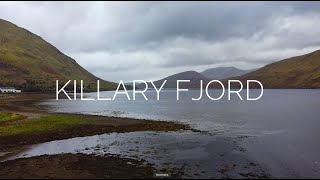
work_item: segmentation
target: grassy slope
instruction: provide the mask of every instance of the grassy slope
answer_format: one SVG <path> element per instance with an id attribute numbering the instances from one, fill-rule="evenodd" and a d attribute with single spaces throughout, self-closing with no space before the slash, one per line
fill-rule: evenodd
<path id="1" fill-rule="evenodd" d="M 10 113 L 6 113 L 0 112 L 0 123 L 3 122 L 13 121 L 17 120 L 22 119 L 25 117 L 19 114 Z"/>
<path id="2" fill-rule="evenodd" d="M 248 79 L 255 79 L 261 81 L 265 88 L 320 88 L 320 50 L 304 55 L 290 58 L 277 62 L 267 65 L 260 69 L 242 76 L 235 78 L 231 79 L 239 79 L 244 82 Z"/>
<path id="3" fill-rule="evenodd" d="M 90 89 L 94 89 L 96 86 L 96 80 L 99 79 L 84 69 L 71 58 L 65 55 L 53 46 L 45 41 L 40 37 L 32 33 L 9 22 L 0 19 L 0 85 L 11 86 L 17 86 L 24 89 L 31 90 L 43 90 L 41 91 L 55 90 L 55 80 L 66 81 L 70 79 L 74 80 L 84 80 L 86 86 Z M 106 90 L 115 89 L 117 84 L 111 82 L 101 81 L 101 87 Z"/>

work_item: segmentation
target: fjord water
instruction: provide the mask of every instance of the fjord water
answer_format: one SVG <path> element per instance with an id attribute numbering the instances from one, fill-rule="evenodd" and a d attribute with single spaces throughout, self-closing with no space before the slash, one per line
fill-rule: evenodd
<path id="1" fill-rule="evenodd" d="M 312 123 L 319 118 L 320 90 L 264 90 L 264 94 L 261 99 L 254 101 L 246 101 L 246 91 L 240 92 L 244 100 L 240 100 L 236 94 L 231 94 L 231 100 L 228 101 L 227 92 L 222 99 L 217 101 L 212 101 L 204 95 L 200 101 L 194 101 L 190 99 L 199 97 L 199 90 L 190 90 L 187 92 L 180 92 L 180 100 L 176 101 L 176 90 L 162 90 L 160 94 L 160 100 L 156 101 L 156 91 L 146 91 L 147 102 L 140 94 L 136 94 L 136 100 L 132 101 L 132 91 L 129 91 L 131 101 L 128 100 L 126 95 L 120 93 L 114 101 L 79 101 L 81 100 L 71 101 L 66 99 L 52 100 L 45 104 L 50 105 L 51 109 L 58 112 L 90 114 L 111 116 L 127 117 L 160 120 L 173 120 L 187 123 L 200 130 L 208 131 L 216 134 L 219 133 L 233 135 L 249 135 L 270 134 L 287 130 L 293 126 L 301 128 L 310 128 L 314 127 Z M 114 91 L 100 92 L 100 97 L 113 97 Z M 255 97 L 259 96 L 261 90 L 250 90 L 250 96 Z M 214 97 L 218 97 L 221 93 L 220 90 L 213 90 L 209 93 Z M 96 99 L 97 93 L 86 93 L 84 96 L 88 98 L 92 98 Z"/>
<path id="2" fill-rule="evenodd" d="M 130 157 L 142 158 L 160 166 L 168 165 L 184 167 L 185 177 L 212 177 L 216 178 L 225 177 L 263 177 L 263 175 L 280 178 L 285 177 L 299 178 L 303 177 L 320 178 L 320 172 L 320 125 L 320 90 L 282 90 L 265 90 L 262 98 L 256 101 L 241 101 L 236 95 L 232 95 L 230 102 L 227 98 L 227 93 L 220 101 L 213 101 L 205 96 L 199 101 L 190 100 L 199 96 L 199 90 L 189 90 L 189 92 L 180 92 L 180 101 L 176 101 L 176 90 L 163 90 L 160 94 L 160 100 L 156 101 L 156 91 L 147 91 L 148 102 L 141 95 L 137 95 L 137 100 L 129 101 L 125 95 L 118 95 L 114 101 L 72 101 L 65 99 L 44 102 L 54 111 L 61 112 L 90 114 L 162 120 L 172 120 L 190 124 L 196 129 L 201 130 L 208 133 L 200 133 L 188 131 L 167 133 L 139 132 L 103 135 L 51 142 L 35 146 L 29 152 L 24 152 L 21 156 L 34 156 L 44 154 L 56 154 L 70 152 L 95 153 L 99 154 L 107 153 L 120 154 Z M 114 92 L 101 92 L 101 97 L 112 97 Z M 252 97 L 259 96 L 259 90 L 250 90 Z M 96 93 L 85 93 L 86 97 L 96 98 Z M 242 97 L 246 100 L 246 92 L 241 92 Z M 215 97 L 219 96 L 219 90 L 213 90 L 217 93 Z M 132 99 L 131 91 L 128 91 Z"/>

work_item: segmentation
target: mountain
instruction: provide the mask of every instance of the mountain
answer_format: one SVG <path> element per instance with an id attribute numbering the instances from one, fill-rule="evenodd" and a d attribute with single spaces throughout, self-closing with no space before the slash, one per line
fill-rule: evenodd
<path id="1" fill-rule="evenodd" d="M 73 59 L 65 55 L 52 45 L 47 42 L 40 37 L 30 32 L 7 21 L 0 19 L 0 86 L 13 86 L 28 91 L 55 91 L 55 84 L 58 79 L 62 86 L 65 83 L 69 80 L 78 80 L 80 85 L 80 80 L 83 80 L 86 90 L 92 90 L 96 89 L 96 81 L 99 79 L 101 89 L 106 90 L 116 89 L 117 84 L 111 82 L 105 81 L 95 76 L 83 68 Z"/>
<path id="2" fill-rule="evenodd" d="M 320 88 L 320 49 L 311 53 L 286 59 L 267 65 L 260 69 L 244 75 L 234 78 L 240 80 L 244 82 L 248 79 L 254 79 L 258 80 L 263 84 L 265 88 Z"/>
<path id="3" fill-rule="evenodd" d="M 190 83 L 180 83 L 180 87 L 185 88 L 199 88 L 200 86 L 200 80 L 203 80 L 204 86 L 203 86 L 205 89 L 205 84 L 214 79 L 216 80 L 225 79 L 231 77 L 242 75 L 248 72 L 250 72 L 253 70 L 244 70 L 238 69 L 234 67 L 217 67 L 219 68 L 214 68 L 208 69 L 200 73 L 199 73 L 195 71 L 187 71 L 172 75 L 162 79 L 154 82 L 157 87 L 161 86 L 164 80 L 168 80 L 167 81 L 164 87 L 167 88 L 176 88 L 177 79 L 178 80 L 190 80 Z M 137 88 L 144 88 L 144 84 L 139 84 L 135 86 L 139 87 Z M 149 82 L 148 87 L 152 87 L 152 83 L 151 85 Z M 131 82 L 130 85 L 132 84 Z"/>
<path id="4" fill-rule="evenodd" d="M 246 80 L 250 79 L 255 80 L 259 80 L 263 84 L 264 88 L 277 88 L 281 89 L 286 88 L 291 89 L 298 88 L 296 89 L 305 88 L 320 88 L 320 49 L 311 53 L 282 60 L 265 66 L 259 69 L 251 70 L 242 70 L 232 67 L 228 67 L 214 68 L 206 70 L 200 73 L 193 71 L 188 71 L 176 74 L 157 81 L 155 83 L 157 87 L 160 87 L 162 83 L 166 78 L 167 82 L 165 88 L 176 88 L 176 81 L 184 79 L 191 80 L 191 83 L 182 83 L 181 87 L 188 88 L 198 88 L 200 80 L 204 80 L 204 88 L 211 79 L 223 79 L 222 81 L 227 88 L 227 79 L 237 79 L 242 81 L 243 85 L 246 86 Z M 220 84 L 214 84 L 209 88 L 221 88 Z M 237 84 L 233 84 L 232 87 L 237 88 Z M 253 83 L 252 85 L 251 88 L 255 88 Z M 259 88 L 261 86 L 255 86 Z"/>
<path id="5" fill-rule="evenodd" d="M 165 88 L 176 88 L 177 80 L 190 80 L 190 82 L 188 83 L 181 82 L 179 86 L 179 87 L 184 88 L 198 88 L 200 84 L 200 80 L 202 80 L 205 82 L 209 82 L 209 79 L 203 75 L 195 71 L 187 71 L 172 75 L 157 81 L 153 81 L 157 88 L 161 87 L 161 86 L 165 79 L 167 81 L 164 87 Z M 149 87 L 153 87 L 152 84 L 149 83 L 148 85 Z M 144 85 L 141 87 L 141 83 L 138 87 L 142 88 Z"/>
<path id="6" fill-rule="evenodd" d="M 214 68 L 208 69 L 200 73 L 202 74 L 210 79 L 214 79 L 219 80 L 228 78 L 233 77 L 240 76 L 250 72 L 254 70 L 243 70 L 233 67 L 216 67 L 218 68 Z"/>

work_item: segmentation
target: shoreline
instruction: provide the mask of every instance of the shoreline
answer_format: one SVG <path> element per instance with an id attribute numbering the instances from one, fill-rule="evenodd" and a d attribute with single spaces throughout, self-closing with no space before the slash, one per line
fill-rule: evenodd
<path id="1" fill-rule="evenodd" d="M 29 124 L 40 118 L 61 117 L 78 121 L 74 124 L 62 128 L 49 130 L 43 129 L 32 132 L 17 134 L 6 134 L 0 130 L 0 158 L 5 159 L 22 150 L 28 146 L 52 141 L 66 139 L 112 133 L 121 133 L 141 131 L 159 131 L 163 132 L 187 130 L 198 131 L 191 128 L 189 125 L 175 122 L 128 118 L 100 116 L 96 115 L 88 115 L 50 112 L 43 105 L 37 105 L 37 103 L 54 97 L 52 94 L 23 93 L 21 94 L 0 94 L 0 112 L 10 113 L 22 115 L 24 117 L 17 120 L 0 123 L 0 127 L 4 128 L 22 124 Z M 128 178 L 132 177 L 137 178 L 152 178 L 155 170 L 151 164 L 143 165 L 137 160 L 119 157 L 114 155 L 100 156 L 77 154 L 60 154 L 46 156 L 26 158 L 6 161 L 0 163 L 0 178 L 29 178 L 33 177 L 40 178 L 105 178 Z M 106 172 L 97 167 L 87 167 L 83 165 L 74 163 L 74 161 L 79 162 L 83 162 L 92 161 L 92 165 L 97 164 L 108 167 L 110 171 Z M 59 173 L 62 167 L 71 169 L 64 173 Z M 79 168 L 86 172 L 90 171 L 90 173 L 85 174 L 77 172 Z M 173 174 L 180 174 L 183 172 L 173 172 L 172 175 L 179 178 Z M 48 159 L 55 163 L 45 163 Z M 40 167 L 40 173 L 36 173 Z M 47 171 L 51 171 L 50 175 Z"/>
<path id="2" fill-rule="evenodd" d="M 8 136 L 0 139 L 0 148 L 3 149 L 9 144 L 5 142 L 11 139 L 21 139 L 26 138 L 30 140 L 26 142 L 20 142 L 19 145 L 15 144 L 12 144 L 13 148 L 20 145 L 27 145 L 46 142 L 49 141 L 58 140 L 77 137 L 89 136 L 115 132 L 120 133 L 140 131 L 162 131 L 166 132 L 171 131 L 186 130 L 190 130 L 198 132 L 198 130 L 193 129 L 188 125 L 173 121 L 161 121 L 145 119 L 139 119 L 123 117 L 119 117 L 95 115 L 90 115 L 74 113 L 63 113 L 51 112 L 46 109 L 44 105 L 37 105 L 37 103 L 47 100 L 54 96 L 50 94 L 44 94 L 28 93 L 26 94 L 21 94 L 15 95 L 11 94 L 7 94 L 4 100 L 2 95 L 0 98 L 0 112 L 13 113 L 25 116 L 25 118 L 19 119 L 13 122 L 21 123 L 31 121 L 35 118 L 44 117 L 51 115 L 61 115 L 72 118 L 79 119 L 84 119 L 83 123 L 74 125 L 57 131 L 41 132 L 41 136 L 31 133 L 26 137 L 24 134 L 20 135 Z M 44 139 L 37 141 L 29 137 L 38 137 Z"/>

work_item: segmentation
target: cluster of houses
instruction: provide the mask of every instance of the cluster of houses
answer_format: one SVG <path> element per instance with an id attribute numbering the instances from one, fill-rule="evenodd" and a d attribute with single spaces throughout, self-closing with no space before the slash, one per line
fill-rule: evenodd
<path id="1" fill-rule="evenodd" d="M 16 89 L 13 87 L 0 87 L 0 92 L 3 93 L 21 93 L 21 90 Z"/>

